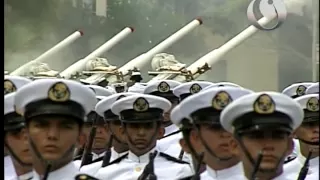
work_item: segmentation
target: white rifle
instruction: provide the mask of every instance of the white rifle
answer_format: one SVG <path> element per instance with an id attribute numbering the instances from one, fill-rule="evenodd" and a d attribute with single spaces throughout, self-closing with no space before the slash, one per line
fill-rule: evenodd
<path id="1" fill-rule="evenodd" d="M 24 75 L 29 72 L 30 67 L 37 63 L 43 62 L 47 59 L 54 54 L 55 54 L 63 49 L 68 46 L 80 37 L 83 36 L 83 32 L 81 31 L 77 31 L 75 32 L 60 42 L 50 49 L 45 52 L 35 59 L 23 65 L 12 72 L 11 71 L 10 75 Z"/>
<path id="2" fill-rule="evenodd" d="M 86 83 L 89 84 L 96 84 L 98 83 L 105 78 L 109 83 L 122 82 L 127 81 L 129 78 L 132 72 L 142 68 L 157 54 L 164 51 L 166 49 L 179 40 L 187 34 L 197 27 L 202 24 L 202 20 L 198 18 L 192 21 L 176 32 L 148 51 L 142 54 L 131 60 L 127 63 L 115 71 L 112 72 L 108 71 L 102 72 L 96 73 L 98 72 L 93 72 L 92 71 L 93 75 L 86 79 L 81 81 Z"/>
<path id="3" fill-rule="evenodd" d="M 255 26 L 251 25 L 233 38 L 218 48 L 213 50 L 210 52 L 206 54 L 187 67 L 187 68 L 180 70 L 180 72 L 167 72 L 167 74 L 161 75 L 161 79 L 171 79 L 176 80 L 182 82 L 187 81 L 191 81 L 197 78 L 202 74 L 212 68 L 210 67 L 220 60 L 225 55 L 230 51 L 235 48 L 249 38 L 259 31 Z M 260 25 L 265 25 L 269 23 L 270 21 L 274 19 L 275 18 L 269 18 L 263 17 L 258 21 Z"/>
<path id="4" fill-rule="evenodd" d="M 104 53 L 109 50 L 125 38 L 134 31 L 134 29 L 130 27 L 126 27 L 120 32 L 114 36 L 109 40 L 92 52 L 83 59 L 80 60 L 70 66 L 66 69 L 60 73 L 60 76 L 64 78 L 69 79 L 74 75 L 77 73 L 81 73 L 85 68 L 86 64 L 91 60 L 98 57 Z"/>

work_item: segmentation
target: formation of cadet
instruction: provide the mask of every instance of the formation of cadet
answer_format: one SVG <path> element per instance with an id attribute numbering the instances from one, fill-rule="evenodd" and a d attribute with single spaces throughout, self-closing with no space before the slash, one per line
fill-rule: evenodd
<path id="1" fill-rule="evenodd" d="M 177 180 L 181 179 L 202 180 L 310 180 L 319 179 L 319 82 L 296 83 L 289 86 L 281 92 L 262 91 L 256 92 L 231 82 L 218 82 L 194 81 L 183 83 L 172 80 L 158 80 L 143 84 L 140 78 L 123 92 L 117 92 L 113 86 L 84 85 L 78 81 L 54 78 L 32 80 L 17 76 L 4 76 L 4 95 L 5 99 L 4 114 L 4 148 L 8 153 L 4 158 L 4 180 L 74 180 Z"/>

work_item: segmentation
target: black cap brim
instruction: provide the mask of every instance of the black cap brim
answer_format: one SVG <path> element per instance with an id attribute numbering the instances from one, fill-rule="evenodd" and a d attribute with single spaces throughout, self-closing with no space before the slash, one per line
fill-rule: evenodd
<path id="1" fill-rule="evenodd" d="M 25 122 L 19 122 L 21 123 L 17 123 L 8 125 L 4 125 L 4 131 L 11 131 L 23 128 L 25 127 Z"/>
<path id="2" fill-rule="evenodd" d="M 237 130 L 237 132 L 242 133 L 246 133 L 244 134 L 260 131 L 277 131 L 290 133 L 292 132 L 292 128 L 291 128 L 287 126 L 282 126 L 278 124 L 262 124 L 260 125 L 255 125 L 250 127 L 244 128 L 240 130 Z"/>

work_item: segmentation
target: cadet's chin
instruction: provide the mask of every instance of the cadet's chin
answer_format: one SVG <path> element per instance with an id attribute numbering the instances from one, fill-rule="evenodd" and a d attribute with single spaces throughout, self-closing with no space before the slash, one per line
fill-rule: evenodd
<path id="1" fill-rule="evenodd" d="M 62 156 L 63 155 L 51 153 L 43 153 L 42 157 L 46 160 L 48 161 L 52 161 L 59 160 Z"/>
<path id="2" fill-rule="evenodd" d="M 276 170 L 277 169 L 276 167 L 276 163 L 274 162 L 262 162 L 260 165 L 259 171 L 262 172 L 272 172 Z"/>
<path id="3" fill-rule="evenodd" d="M 22 161 L 26 163 L 31 164 L 33 161 L 31 154 L 30 156 L 21 158 Z"/>
<path id="4" fill-rule="evenodd" d="M 147 148 L 148 147 L 144 144 L 136 144 L 135 147 L 136 149 L 143 150 Z"/>

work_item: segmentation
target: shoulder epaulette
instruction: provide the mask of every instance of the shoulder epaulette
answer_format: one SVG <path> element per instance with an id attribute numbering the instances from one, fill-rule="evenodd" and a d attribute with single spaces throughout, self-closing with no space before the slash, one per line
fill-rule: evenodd
<path id="1" fill-rule="evenodd" d="M 286 158 L 284 162 L 284 164 L 288 163 L 292 161 L 298 157 L 296 156 L 290 156 L 286 157 Z"/>
<path id="2" fill-rule="evenodd" d="M 190 164 L 188 162 L 181 160 L 177 158 L 171 156 L 165 153 L 161 152 L 160 151 L 159 156 L 160 156 L 168 160 L 169 161 L 171 161 L 182 164 Z"/>
<path id="3" fill-rule="evenodd" d="M 120 162 L 128 156 L 128 153 L 127 153 L 122 156 L 112 161 L 108 164 L 108 166 L 114 164 L 116 164 Z"/>
<path id="4" fill-rule="evenodd" d="M 81 160 L 82 159 L 82 155 L 77 155 L 79 156 L 75 156 L 73 159 L 73 161 L 77 160 Z"/>
<path id="5" fill-rule="evenodd" d="M 167 136 L 165 136 L 160 139 L 166 138 L 179 133 L 182 131 L 180 129 L 176 131 L 166 135 Z"/>

